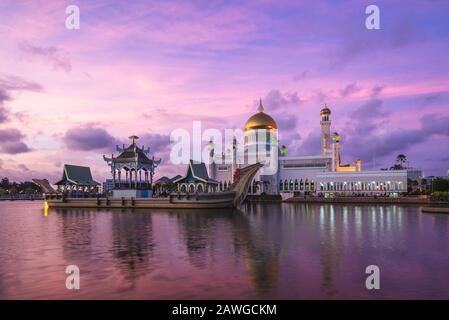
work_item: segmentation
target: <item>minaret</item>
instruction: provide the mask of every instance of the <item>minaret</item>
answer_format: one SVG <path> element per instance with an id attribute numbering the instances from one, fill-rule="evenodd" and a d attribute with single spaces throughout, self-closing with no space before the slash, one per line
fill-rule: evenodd
<path id="1" fill-rule="evenodd" d="M 208 163 L 208 174 L 210 178 L 215 179 L 216 175 L 215 168 L 214 155 L 215 149 L 214 151 L 215 145 L 213 141 L 214 140 L 209 140 L 208 145 L 209 154 Z"/>
<path id="2" fill-rule="evenodd" d="M 231 175 L 231 179 L 230 179 L 233 184 L 234 180 L 234 173 L 238 167 L 237 164 L 237 139 L 234 135 L 233 139 L 232 150 L 232 158 Z"/>
<path id="3" fill-rule="evenodd" d="M 321 154 L 324 155 L 330 155 L 332 154 L 332 150 L 330 140 L 331 138 L 330 133 L 330 129 L 331 123 L 330 118 L 331 110 L 325 104 L 325 106 L 320 112 L 321 119 L 320 123 L 322 132 L 321 135 Z"/>
<path id="4" fill-rule="evenodd" d="M 336 132 L 335 131 L 332 135 L 333 145 L 334 148 L 333 153 L 333 161 L 334 159 L 333 167 L 333 171 L 337 171 L 341 164 L 340 151 L 340 142 L 341 136 Z"/>

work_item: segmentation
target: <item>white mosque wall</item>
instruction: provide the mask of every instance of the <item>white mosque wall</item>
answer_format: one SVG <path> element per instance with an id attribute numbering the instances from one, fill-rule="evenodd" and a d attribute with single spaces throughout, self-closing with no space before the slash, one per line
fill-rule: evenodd
<path id="1" fill-rule="evenodd" d="M 232 177 L 233 173 L 232 172 L 232 166 L 230 165 L 221 165 L 219 164 L 215 166 L 215 177 L 214 179 L 219 182 L 225 182 L 232 181 Z"/>
<path id="2" fill-rule="evenodd" d="M 390 170 L 386 171 L 382 170 L 380 171 L 345 172 L 328 172 L 317 175 L 317 183 L 316 188 L 318 192 L 347 193 L 352 194 L 374 194 L 397 193 L 407 192 L 407 170 Z"/>

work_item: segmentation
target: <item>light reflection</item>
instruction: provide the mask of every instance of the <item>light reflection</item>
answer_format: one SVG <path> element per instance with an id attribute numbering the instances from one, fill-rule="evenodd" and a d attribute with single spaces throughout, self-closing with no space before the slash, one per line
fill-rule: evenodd
<path id="1" fill-rule="evenodd" d="M 362 241 L 363 243 L 362 234 L 362 222 L 361 215 L 362 211 L 360 207 L 355 207 L 354 210 L 354 216 L 356 235 L 356 241 L 358 245 L 361 245 Z"/>
<path id="2" fill-rule="evenodd" d="M 384 230 L 384 207 L 380 207 L 380 232 L 383 232 Z"/>
<path id="3" fill-rule="evenodd" d="M 44 217 L 47 217 L 48 216 L 48 212 L 49 208 L 47 201 L 45 201 L 44 204 Z"/>
<path id="4" fill-rule="evenodd" d="M 324 218 L 325 213 L 325 209 L 323 205 L 321 205 L 320 208 L 320 224 L 322 225 L 324 224 L 324 220 L 325 216 Z"/>
<path id="5" fill-rule="evenodd" d="M 371 210 L 371 230 L 372 242 L 375 247 L 376 245 L 377 225 L 376 217 L 377 213 L 376 212 L 376 207 L 373 207 Z"/>
<path id="6" fill-rule="evenodd" d="M 390 233 L 391 233 L 391 221 L 392 213 L 392 209 L 391 207 L 387 207 L 386 209 L 387 213 L 386 211 L 387 227 L 387 232 Z"/>

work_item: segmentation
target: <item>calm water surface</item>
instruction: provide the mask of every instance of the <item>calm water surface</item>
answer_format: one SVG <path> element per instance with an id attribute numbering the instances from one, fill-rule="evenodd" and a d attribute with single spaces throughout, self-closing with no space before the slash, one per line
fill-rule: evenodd
<path id="1" fill-rule="evenodd" d="M 449 215 L 422 214 L 417 207 L 280 204 L 247 205 L 240 210 L 200 211 L 132 210 L 51 209 L 44 213 L 42 202 L 0 202 L 0 299 L 97 299 L 101 298 L 162 299 L 311 299 L 348 299 L 426 298 L 449 299 Z M 365 287 L 365 267 L 372 264 L 379 265 L 381 273 L 381 291 L 368 291 Z M 74 264 L 81 269 L 81 290 L 71 292 L 65 288 L 65 267 Z"/>

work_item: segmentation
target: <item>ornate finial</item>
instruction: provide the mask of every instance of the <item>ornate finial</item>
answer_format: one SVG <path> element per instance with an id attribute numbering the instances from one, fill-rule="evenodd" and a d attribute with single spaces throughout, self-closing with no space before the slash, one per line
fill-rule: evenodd
<path id="1" fill-rule="evenodd" d="M 209 150 L 210 151 L 214 149 L 215 145 L 212 139 L 210 139 L 207 146 Z"/>
<path id="2" fill-rule="evenodd" d="M 334 142 L 339 142 L 341 138 L 341 135 L 336 132 L 335 131 L 332 135 L 332 138 Z"/>
<path id="3" fill-rule="evenodd" d="M 264 108 L 262 102 L 262 98 L 260 98 L 260 100 L 258 110 L 259 112 L 263 112 L 264 110 Z"/>
<path id="4" fill-rule="evenodd" d="M 132 140 L 133 144 L 134 144 L 137 139 L 139 139 L 139 137 L 135 135 L 130 135 L 132 136 L 127 137 Z"/>

